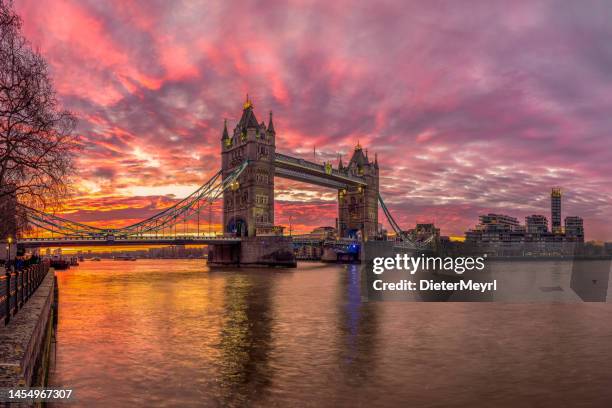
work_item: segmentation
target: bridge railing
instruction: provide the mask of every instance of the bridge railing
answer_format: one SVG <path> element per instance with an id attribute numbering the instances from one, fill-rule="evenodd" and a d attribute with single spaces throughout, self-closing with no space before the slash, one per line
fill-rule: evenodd
<path id="1" fill-rule="evenodd" d="M 35 238 L 31 237 L 21 238 L 17 241 L 22 243 L 43 242 L 53 243 L 66 241 L 75 242 L 85 242 L 89 243 L 104 242 L 109 242 L 140 241 L 144 242 L 151 241 L 182 241 L 189 240 L 196 241 L 225 240 L 232 241 L 238 239 L 238 237 L 226 234 L 222 235 L 201 235 L 197 236 L 191 235 L 140 236 L 136 235 L 115 237 L 100 237 L 78 236 L 45 237 Z"/>
<path id="2" fill-rule="evenodd" d="M 8 268 L 0 277 L 0 316 L 6 326 L 10 321 L 11 317 L 15 315 L 25 304 L 29 300 L 43 280 L 49 270 L 49 262 L 43 262 L 38 264 L 28 266 L 21 270 L 11 271 Z"/>

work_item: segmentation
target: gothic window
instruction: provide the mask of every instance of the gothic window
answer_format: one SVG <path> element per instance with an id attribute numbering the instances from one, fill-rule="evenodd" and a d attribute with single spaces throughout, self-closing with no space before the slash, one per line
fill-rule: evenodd
<path id="1" fill-rule="evenodd" d="M 258 147 L 259 157 L 267 157 L 268 155 L 268 149 L 264 146 L 260 146 Z"/>
<path id="2" fill-rule="evenodd" d="M 257 194 L 256 197 L 256 204 L 261 205 L 267 205 L 269 202 L 269 197 L 266 195 L 261 194 Z"/>
<path id="3" fill-rule="evenodd" d="M 267 183 L 269 182 L 269 178 L 268 173 L 264 170 L 257 170 L 256 177 L 256 181 L 259 183 Z"/>

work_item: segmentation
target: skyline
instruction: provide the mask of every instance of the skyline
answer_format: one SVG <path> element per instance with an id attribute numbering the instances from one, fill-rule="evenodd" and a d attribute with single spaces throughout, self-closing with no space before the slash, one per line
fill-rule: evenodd
<path id="1" fill-rule="evenodd" d="M 402 227 L 409 229 L 417 222 L 435 222 L 445 235 L 461 236 L 480 214 L 491 212 L 509 213 L 520 218 L 532 214 L 546 214 L 550 186 L 561 185 L 565 192 L 563 215 L 583 216 L 588 239 L 612 239 L 612 164 L 609 160 L 612 98 L 612 54 L 604 42 L 612 32 L 605 4 L 585 10 L 576 4 L 521 3 L 508 10 L 500 4 L 481 3 L 475 8 L 439 3 L 439 7 L 423 4 L 352 5 L 350 15 L 344 15 L 346 3 L 293 3 L 287 6 L 271 2 L 211 4 L 109 3 L 58 1 L 41 10 L 33 0 L 15 4 L 23 20 L 24 34 L 47 59 L 62 103 L 80 117 L 78 132 L 86 145 L 78 164 L 77 196 L 67 207 L 66 217 L 95 225 L 123 225 L 155 213 L 174 199 L 168 193 L 183 197 L 208 179 L 220 166 L 220 139 L 224 117 L 232 128 L 239 117 L 244 94 L 251 94 L 260 121 L 273 109 L 278 151 L 310 159 L 316 146 L 319 161 L 336 161 L 339 152 L 346 163 L 357 141 L 380 157 L 381 192 Z M 337 215 L 335 192 L 276 179 L 276 223 L 286 225 L 291 215 L 295 232 L 333 223 Z"/>

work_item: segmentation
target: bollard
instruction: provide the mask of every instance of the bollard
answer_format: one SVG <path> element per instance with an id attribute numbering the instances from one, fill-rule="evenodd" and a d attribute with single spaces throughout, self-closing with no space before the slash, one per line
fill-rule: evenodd
<path id="1" fill-rule="evenodd" d="M 8 267 L 6 270 L 6 291 L 5 312 L 5 325 L 8 325 L 10 321 L 11 310 L 10 305 L 10 285 L 11 275 L 10 270 Z"/>
<path id="2" fill-rule="evenodd" d="M 21 306 L 20 304 L 19 291 L 19 279 L 20 271 L 17 269 L 15 269 L 15 305 L 14 314 L 18 314 L 17 313 Z"/>
<path id="3" fill-rule="evenodd" d="M 21 278 L 21 301 L 22 307 L 25 303 L 25 297 L 24 293 L 25 289 L 25 280 L 24 282 L 25 275 L 25 271 L 22 271 Z"/>
<path id="4" fill-rule="evenodd" d="M 26 269 L 26 291 L 25 293 L 26 297 L 26 301 L 30 299 L 30 276 L 32 268 L 31 266 Z"/>
<path id="5" fill-rule="evenodd" d="M 15 270 L 14 278 L 14 306 L 12 309 L 13 317 L 17 312 L 19 307 L 18 300 L 18 271 Z"/>

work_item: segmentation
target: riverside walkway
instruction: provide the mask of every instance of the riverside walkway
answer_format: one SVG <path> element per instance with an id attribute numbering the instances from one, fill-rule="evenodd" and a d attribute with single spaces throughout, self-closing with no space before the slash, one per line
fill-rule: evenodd
<path id="1" fill-rule="evenodd" d="M 53 311 L 55 299 L 55 286 L 54 273 L 49 273 L 50 269 L 48 262 L 29 266 L 20 271 L 8 273 L 1 267 L 0 286 L 0 315 L 3 319 L 0 328 L 0 388 L 7 388 L 42 385 L 46 383 L 54 320 Z"/>

